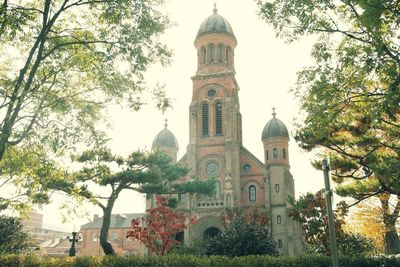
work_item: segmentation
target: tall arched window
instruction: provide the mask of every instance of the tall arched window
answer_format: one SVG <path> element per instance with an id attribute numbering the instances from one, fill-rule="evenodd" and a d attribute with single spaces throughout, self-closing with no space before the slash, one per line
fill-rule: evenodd
<path id="1" fill-rule="evenodd" d="M 207 103 L 203 103 L 202 106 L 202 135 L 205 136 L 209 134 L 208 116 L 209 108 Z"/>
<path id="2" fill-rule="evenodd" d="M 278 152 L 276 148 L 274 148 L 273 151 L 273 156 L 275 159 L 278 158 Z"/>
<path id="3" fill-rule="evenodd" d="M 218 61 L 220 64 L 223 60 L 223 47 L 224 46 L 220 45 L 218 47 Z"/>
<path id="4" fill-rule="evenodd" d="M 278 194 L 280 191 L 280 185 L 279 184 L 275 184 L 275 190 Z"/>
<path id="5" fill-rule="evenodd" d="M 207 48 L 203 47 L 201 49 L 201 64 L 205 64 L 206 62 L 206 49 Z"/>
<path id="6" fill-rule="evenodd" d="M 249 201 L 256 201 L 256 187 L 254 185 L 250 185 L 248 189 L 249 191 Z"/>
<path id="7" fill-rule="evenodd" d="M 231 49 L 232 48 L 228 47 L 226 49 L 226 61 L 227 63 L 231 63 Z"/>
<path id="8" fill-rule="evenodd" d="M 282 151 L 283 159 L 286 159 L 286 150 L 284 147 Z"/>
<path id="9" fill-rule="evenodd" d="M 218 199 L 220 198 L 221 186 L 220 181 L 215 181 L 214 187 L 215 185 L 214 191 L 213 199 L 214 197 L 214 199 Z"/>
<path id="10" fill-rule="evenodd" d="M 277 224 L 281 224 L 282 223 L 282 219 L 280 215 L 278 215 L 277 218 Z"/>
<path id="11" fill-rule="evenodd" d="M 215 62 L 214 61 L 214 45 L 210 44 L 208 47 L 209 61 L 211 63 Z"/>
<path id="12" fill-rule="evenodd" d="M 218 102 L 217 101 L 215 108 L 215 123 L 216 135 L 222 135 L 222 103 Z"/>

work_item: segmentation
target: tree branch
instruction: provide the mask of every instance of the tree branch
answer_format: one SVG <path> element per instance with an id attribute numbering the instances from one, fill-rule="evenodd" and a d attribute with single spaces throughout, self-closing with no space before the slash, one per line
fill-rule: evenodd
<path id="1" fill-rule="evenodd" d="M 354 202 L 351 204 L 345 206 L 348 208 L 349 208 L 356 205 L 364 200 L 374 196 L 376 196 L 384 192 L 384 191 L 385 190 L 381 189 L 376 192 L 371 194 L 368 194 L 358 199 Z"/>

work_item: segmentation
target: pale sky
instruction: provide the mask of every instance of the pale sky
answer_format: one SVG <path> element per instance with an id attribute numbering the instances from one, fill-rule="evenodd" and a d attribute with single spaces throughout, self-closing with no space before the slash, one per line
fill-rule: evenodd
<path id="1" fill-rule="evenodd" d="M 263 162 L 263 146 L 261 140 L 261 133 L 266 123 L 271 119 L 272 107 L 276 107 L 277 117 L 286 124 L 290 133 L 294 130 L 293 121 L 299 113 L 299 105 L 289 90 L 295 88 L 296 72 L 311 64 L 310 54 L 312 42 L 310 38 L 289 44 L 276 38 L 272 28 L 257 16 L 255 0 L 216 0 L 218 13 L 230 22 L 238 43 L 235 52 L 235 60 L 236 78 L 240 88 L 239 95 L 243 126 L 243 145 Z M 170 19 L 177 24 L 167 31 L 163 38 L 165 42 L 174 52 L 173 60 L 170 66 L 164 68 L 157 66 L 151 69 L 147 76 L 147 81 L 152 84 L 165 84 L 169 97 L 174 98 L 173 109 L 163 114 L 150 105 L 137 112 L 115 107 L 111 108 L 109 114 L 113 129 L 110 132 L 110 145 L 115 153 L 125 155 L 138 149 L 149 149 L 156 134 L 163 129 L 164 119 L 168 118 L 168 127 L 175 135 L 179 144 L 179 158 L 185 154 L 189 135 L 189 105 L 191 100 L 192 86 L 191 78 L 196 72 L 196 51 L 194 47 L 194 40 L 202 21 L 212 14 L 214 0 L 167 0 L 166 6 Z M 301 150 L 291 137 L 289 148 L 291 171 L 295 180 L 296 196 L 323 188 L 323 176 L 321 172 L 314 170 L 310 163 L 311 154 Z M 127 213 L 144 212 L 145 206 L 144 197 L 128 191 L 117 202 L 112 213 Z M 59 211 L 56 207 L 59 197 L 55 194 L 57 202 L 43 209 L 45 223 L 54 225 L 60 223 Z M 87 222 L 89 218 L 78 218 L 72 216 L 71 222 L 65 225 L 71 230 L 73 225 L 78 225 Z M 97 213 L 102 214 L 98 208 L 86 207 L 90 214 Z"/>

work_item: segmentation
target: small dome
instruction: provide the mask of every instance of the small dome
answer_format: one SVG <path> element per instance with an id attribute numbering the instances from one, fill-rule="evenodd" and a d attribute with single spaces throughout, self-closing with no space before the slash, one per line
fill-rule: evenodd
<path id="1" fill-rule="evenodd" d="M 212 33 L 227 33 L 233 36 L 234 36 L 234 34 L 229 22 L 224 18 L 218 14 L 217 15 L 217 10 L 215 5 L 214 7 L 213 14 L 204 20 L 201 25 L 198 31 L 196 39 L 197 38 L 203 34 Z"/>
<path id="2" fill-rule="evenodd" d="M 262 135 L 262 140 L 272 137 L 284 137 L 289 138 L 289 134 L 287 129 L 284 123 L 275 117 L 276 115 L 275 110 L 273 113 L 273 118 L 269 121 L 268 121 L 263 130 Z"/>
<path id="3" fill-rule="evenodd" d="M 178 143 L 176 138 L 173 133 L 169 130 L 167 128 L 167 121 L 166 119 L 165 128 L 157 134 L 153 141 L 152 145 L 152 149 L 154 149 L 158 147 L 171 147 L 176 149 L 177 151 L 178 149 Z"/>

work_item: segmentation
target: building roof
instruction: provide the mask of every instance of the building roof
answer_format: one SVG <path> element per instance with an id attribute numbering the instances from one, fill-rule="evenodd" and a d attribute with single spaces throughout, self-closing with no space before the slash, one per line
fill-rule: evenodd
<path id="1" fill-rule="evenodd" d="M 289 138 L 289 134 L 287 129 L 284 123 L 278 119 L 276 118 L 276 114 L 274 110 L 273 114 L 273 118 L 269 121 L 267 123 L 264 128 L 262 132 L 262 140 L 272 137 L 284 137 Z"/>
<path id="2" fill-rule="evenodd" d="M 64 243 L 68 240 L 67 237 L 60 237 L 51 239 L 45 241 L 38 245 L 42 248 L 57 247 Z M 70 246 L 71 245 L 67 246 L 70 247 Z"/>
<path id="3" fill-rule="evenodd" d="M 111 215 L 110 228 L 130 228 L 132 219 L 142 218 L 144 215 L 144 213 L 132 213 L 130 214 L 113 214 Z M 100 229 L 102 225 L 103 217 L 99 217 L 97 218 L 96 218 L 91 222 L 85 224 L 81 226 L 81 229 Z"/>
<path id="4" fill-rule="evenodd" d="M 177 151 L 179 148 L 178 143 L 176 138 L 173 133 L 169 130 L 167 128 L 167 121 L 164 126 L 166 127 L 158 133 L 154 139 L 152 145 L 152 149 L 154 149 L 158 147 L 171 147 L 176 149 Z"/>
<path id="5" fill-rule="evenodd" d="M 233 36 L 234 38 L 234 34 L 232 28 L 230 24 L 224 17 L 220 16 L 217 12 L 216 6 L 214 4 L 214 7 L 213 14 L 211 15 L 203 21 L 198 31 L 197 36 L 196 38 L 204 34 L 211 33 L 227 33 Z"/>

